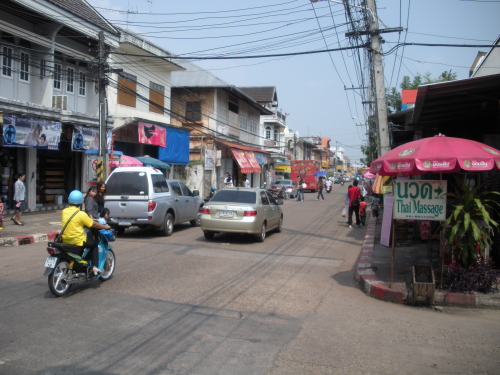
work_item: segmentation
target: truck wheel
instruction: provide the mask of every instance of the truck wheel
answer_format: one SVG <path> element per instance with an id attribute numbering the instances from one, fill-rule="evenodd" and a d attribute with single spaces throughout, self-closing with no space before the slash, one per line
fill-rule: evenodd
<path id="1" fill-rule="evenodd" d="M 160 230 L 160 234 L 163 236 L 171 236 L 173 232 L 174 223 L 173 216 L 170 214 L 172 213 L 167 213 L 164 220 L 164 225 L 163 229 Z"/>

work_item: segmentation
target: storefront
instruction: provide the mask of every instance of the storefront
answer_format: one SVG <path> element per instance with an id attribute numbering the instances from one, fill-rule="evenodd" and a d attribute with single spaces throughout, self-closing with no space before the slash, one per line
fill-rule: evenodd
<path id="1" fill-rule="evenodd" d="M 258 187 L 262 185 L 263 166 L 266 161 L 266 157 L 270 154 L 266 152 L 253 147 L 217 140 L 216 143 L 221 152 L 221 175 L 219 178 L 219 188 L 223 187 L 222 183 L 225 173 L 229 172 L 233 179 L 234 186 L 243 186 L 243 177 L 246 176 L 250 182 L 250 187 Z"/>

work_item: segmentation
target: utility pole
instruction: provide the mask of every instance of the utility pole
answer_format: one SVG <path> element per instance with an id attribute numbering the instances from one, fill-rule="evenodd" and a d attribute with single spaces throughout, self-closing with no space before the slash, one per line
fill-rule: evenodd
<path id="1" fill-rule="evenodd" d="M 99 180 L 105 181 L 107 177 L 108 173 L 109 160 L 107 152 L 106 122 L 106 92 L 105 71 L 106 57 L 104 31 L 99 31 L 99 44 L 98 67 L 98 72 L 99 102 L 99 134 L 100 138 L 99 147 L 99 157 L 102 157 L 103 167 L 103 172 L 98 177 Z"/>
<path id="2" fill-rule="evenodd" d="M 387 117 L 387 108 L 383 66 L 380 44 L 380 40 L 379 36 L 377 12 L 375 0 L 366 0 L 367 7 L 371 12 L 371 16 L 368 17 L 370 26 L 369 30 L 370 34 L 373 66 L 374 84 L 376 103 L 378 130 L 378 156 L 380 157 L 390 150 L 390 144 Z"/>

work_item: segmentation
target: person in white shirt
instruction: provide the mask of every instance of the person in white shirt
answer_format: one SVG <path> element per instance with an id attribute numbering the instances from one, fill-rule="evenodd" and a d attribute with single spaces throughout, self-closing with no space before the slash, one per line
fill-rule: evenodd
<path id="1" fill-rule="evenodd" d="M 245 188 L 249 188 L 251 187 L 250 182 L 247 177 L 247 175 L 243 175 L 243 180 L 244 186 Z"/>
<path id="2" fill-rule="evenodd" d="M 226 172 L 224 182 L 224 184 L 226 188 L 229 187 L 233 187 L 233 182 L 231 177 L 229 173 L 230 172 Z"/>

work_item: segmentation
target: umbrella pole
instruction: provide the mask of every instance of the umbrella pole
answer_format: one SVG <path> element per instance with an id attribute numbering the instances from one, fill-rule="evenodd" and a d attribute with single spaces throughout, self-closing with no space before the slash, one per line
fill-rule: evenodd
<path id="1" fill-rule="evenodd" d="M 391 288 L 392 287 L 392 283 L 394 283 L 395 260 L 395 243 L 396 245 L 395 236 L 395 221 L 393 218 L 392 223 L 392 249 L 391 268 L 391 283 L 389 287 Z"/>
<path id="2" fill-rule="evenodd" d="M 444 249 L 443 245 L 444 239 L 444 222 L 441 222 L 441 229 L 440 234 L 439 245 L 441 260 L 441 271 L 440 290 L 444 289 L 443 288 L 444 270 Z M 442 173 L 440 173 L 440 180 L 442 180 Z"/>

